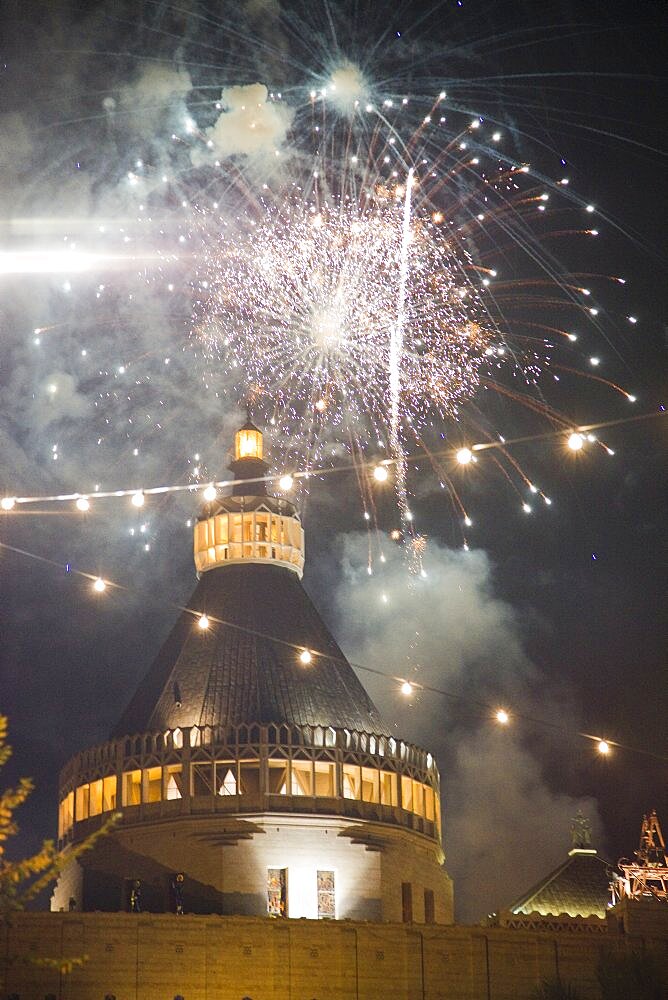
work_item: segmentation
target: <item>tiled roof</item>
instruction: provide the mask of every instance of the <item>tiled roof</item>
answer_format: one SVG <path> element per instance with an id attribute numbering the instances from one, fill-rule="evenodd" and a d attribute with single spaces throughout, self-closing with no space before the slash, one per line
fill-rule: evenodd
<path id="1" fill-rule="evenodd" d="M 587 851 L 574 850 L 566 860 L 509 907 L 512 913 L 552 915 L 557 916 L 564 913 L 574 916 L 586 916 L 595 915 L 604 918 L 610 899 L 611 868 L 609 864 L 595 854 Z"/>
<path id="2" fill-rule="evenodd" d="M 340 727 L 378 734 L 390 733 L 293 570 L 271 565 L 240 564 L 216 568 L 203 574 L 187 606 L 212 618 L 209 630 L 201 631 L 193 614 L 182 612 L 114 731 L 113 737 L 193 725 L 228 725 L 269 722 Z M 307 667 L 299 662 L 298 653 L 288 642 L 327 655 L 314 657 Z M 216 618 L 242 627 L 236 628 L 214 622 Z"/>

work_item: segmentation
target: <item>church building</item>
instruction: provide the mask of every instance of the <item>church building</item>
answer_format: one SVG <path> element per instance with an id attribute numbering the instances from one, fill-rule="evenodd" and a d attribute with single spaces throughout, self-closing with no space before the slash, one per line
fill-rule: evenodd
<path id="1" fill-rule="evenodd" d="M 444 868 L 438 767 L 429 751 L 399 739 L 380 715 L 302 585 L 305 534 L 296 507 L 288 498 L 270 493 L 261 431 L 249 421 L 235 436 L 232 490 L 224 498 L 211 489 L 194 528 L 194 560 L 199 579 L 192 595 L 107 742 L 82 751 L 65 765 L 60 777 L 58 835 L 61 846 L 78 844 L 117 811 L 123 814 L 115 827 L 62 872 L 52 898 L 52 910 L 175 912 L 449 924 L 453 922 L 453 885 Z"/>

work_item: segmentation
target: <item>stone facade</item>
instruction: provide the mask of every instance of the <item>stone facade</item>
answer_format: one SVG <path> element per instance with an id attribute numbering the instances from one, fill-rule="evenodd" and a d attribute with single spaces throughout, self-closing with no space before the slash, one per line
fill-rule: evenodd
<path id="1" fill-rule="evenodd" d="M 449 927 L 259 918 L 138 914 L 18 913 L 7 928 L 0 928 L 0 948 L 5 964 L 0 966 L 0 991 L 19 1000 L 102 1000 L 109 996 L 121 1000 L 242 1000 L 431 1000 L 527 1000 L 540 980 L 558 975 L 575 985 L 583 1000 L 601 1000 L 595 971 L 602 951 L 651 950 L 668 961 L 668 908 L 650 900 L 619 907 L 608 919 L 606 934 L 579 933 L 573 928 L 559 932 L 457 926 Z M 85 964 L 68 975 L 32 964 L 31 957 L 68 958 L 87 955 Z"/>
<path id="2" fill-rule="evenodd" d="M 78 861 L 67 867 L 57 883 L 52 899 L 53 910 L 68 910 L 72 899 L 78 910 L 95 909 L 113 911 L 128 909 L 129 884 L 136 878 L 142 881 L 142 910 L 161 913 L 170 910 L 170 882 L 175 872 L 186 871 L 183 895 L 187 912 L 264 916 L 267 912 L 267 875 L 269 868 L 287 872 L 287 917 L 318 918 L 317 879 L 320 870 L 334 873 L 335 918 L 401 922 L 403 915 L 402 885 L 410 885 L 411 918 L 417 922 L 451 923 L 453 919 L 452 883 L 440 864 L 441 852 L 433 840 L 414 832 L 332 816 L 256 814 L 221 822 L 219 817 L 194 816 L 125 826 L 104 838 Z M 434 906 L 430 914 L 425 909 L 425 891 L 431 892 Z"/>

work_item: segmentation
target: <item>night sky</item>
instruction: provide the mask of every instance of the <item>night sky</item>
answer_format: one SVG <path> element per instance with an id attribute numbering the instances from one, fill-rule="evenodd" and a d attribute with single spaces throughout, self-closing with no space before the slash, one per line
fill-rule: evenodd
<path id="1" fill-rule="evenodd" d="M 451 94 L 453 116 L 476 114 L 499 123 L 517 158 L 546 180 L 569 176 L 569 192 L 596 206 L 597 240 L 546 239 L 545 248 L 577 272 L 625 277 L 624 287 L 593 277 L 586 279 L 603 315 L 583 331 L 573 365 L 585 371 L 589 356 L 601 357 L 598 373 L 638 396 L 635 404 L 584 377 L 564 375 L 553 401 L 576 424 L 646 417 L 601 431 L 614 456 L 592 447 L 575 456 L 554 438 L 514 446 L 512 453 L 554 501 L 527 517 L 513 489 L 487 466 L 467 476 L 463 491 L 475 524 L 464 553 L 460 528 L 425 462 L 410 472 L 411 508 L 426 539 L 425 580 L 411 579 L 400 547 L 387 542 L 385 566 L 366 576 L 368 536 L 353 475 L 330 476 L 314 483 L 303 503 L 307 544 L 306 585 L 351 661 L 440 688 L 458 698 L 419 694 L 407 703 L 394 683 L 362 670 L 359 676 L 396 732 L 436 752 L 442 776 L 447 866 L 454 878 L 458 918 L 471 921 L 512 900 L 563 858 L 570 845 L 570 820 L 579 807 L 591 818 L 600 852 L 613 861 L 636 848 L 642 814 L 654 807 L 667 827 L 666 538 L 666 376 L 667 366 L 665 68 L 660 44 L 668 22 L 665 3 L 572 3 L 304 4 L 265 0 L 236 3 L 65 3 L 4 0 L 0 14 L 0 253 L 63 245 L 65 234 L 86 247 L 104 226 L 116 232 L 137 209 L 126 179 L 138 159 L 160 171 L 173 169 L 173 134 L 187 114 L 204 124 L 222 87 L 261 82 L 290 96 L 325 75 L 337 55 L 363 65 L 380 93 Z M 0 495 L 34 495 L 187 482 L 197 452 L 208 477 L 223 477 L 227 449 L 244 413 L 228 398 L 202 390 L 202 361 L 189 339 L 187 276 L 176 272 L 174 296 L 115 269 L 103 274 L 6 274 L 0 266 Z M 55 832 L 57 773 L 69 756 L 106 738 L 195 584 L 188 519 L 196 514 L 196 498 L 185 493 L 152 501 L 140 512 L 123 500 L 100 501 L 85 517 L 68 506 L 37 504 L 1 516 L 0 541 L 32 555 L 0 550 L 0 710 L 9 716 L 14 756 L 2 779 L 29 773 L 38 787 L 21 814 L 16 850 L 26 852 Z M 474 402 L 506 438 L 548 430 L 546 422 L 501 404 L 481 390 Z M 194 200 L 210 196 L 199 172 L 173 183 L 162 207 L 173 212 L 188 183 Z M 66 565 L 119 582 L 128 589 L 97 597 Z M 503 705 L 526 718 L 501 731 L 479 704 Z M 618 748 L 605 760 L 576 731 L 607 737 L 640 752 Z M 398 520 L 389 489 L 378 507 L 384 537 Z M 457 440 L 457 428 L 445 427 L 446 445 Z"/>

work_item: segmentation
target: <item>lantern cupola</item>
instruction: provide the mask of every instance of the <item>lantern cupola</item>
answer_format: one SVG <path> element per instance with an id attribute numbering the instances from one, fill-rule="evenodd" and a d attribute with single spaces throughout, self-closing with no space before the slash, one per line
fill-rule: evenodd
<path id="1" fill-rule="evenodd" d="M 263 459 L 263 434 L 249 419 L 236 433 L 234 440 L 234 456 L 229 466 L 234 476 L 230 494 L 205 504 L 194 528 L 194 559 L 198 573 L 240 563 L 259 563 L 276 565 L 293 570 L 301 578 L 304 565 L 304 531 L 295 504 L 285 497 L 272 495 L 267 489 L 268 465 Z"/>
<path id="2" fill-rule="evenodd" d="M 267 476 L 268 466 L 263 459 L 263 436 L 261 431 L 249 420 L 236 432 L 234 440 L 234 457 L 229 466 L 236 480 L 242 481 L 232 487 L 232 494 L 237 496 L 244 495 L 266 495 L 266 482 L 261 481 Z M 261 480 L 256 482 L 247 483 L 246 480 Z"/>

